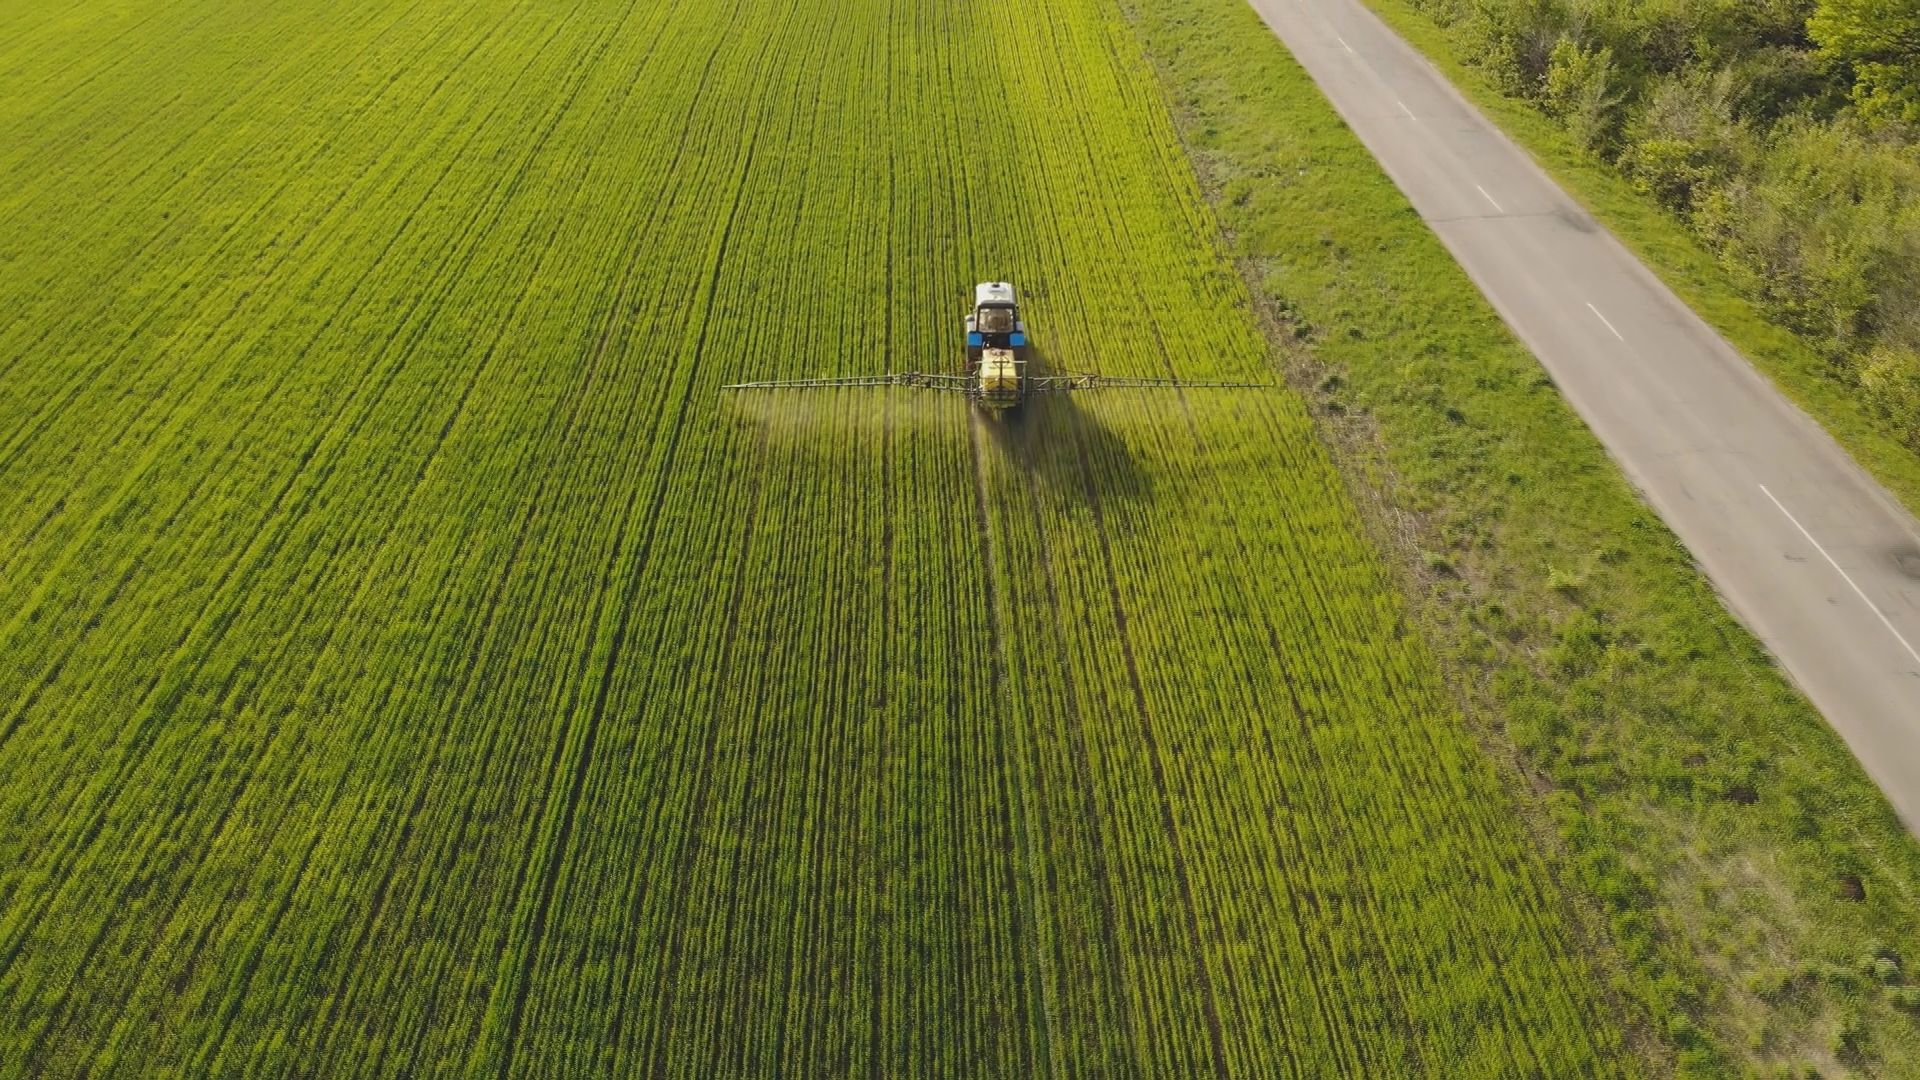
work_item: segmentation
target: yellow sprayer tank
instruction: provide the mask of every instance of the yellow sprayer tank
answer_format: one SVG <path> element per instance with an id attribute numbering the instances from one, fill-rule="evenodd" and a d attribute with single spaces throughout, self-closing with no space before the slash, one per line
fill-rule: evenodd
<path id="1" fill-rule="evenodd" d="M 985 348 L 982 353 L 978 369 L 980 402 L 988 407 L 998 409 L 1011 407 L 1019 402 L 1022 390 L 1020 365 L 1013 350 L 1004 348 Z"/>

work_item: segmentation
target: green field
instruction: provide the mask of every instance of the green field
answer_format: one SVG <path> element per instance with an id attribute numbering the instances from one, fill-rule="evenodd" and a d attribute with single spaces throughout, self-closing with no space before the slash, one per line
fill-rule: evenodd
<path id="1" fill-rule="evenodd" d="M 1245 278 L 1286 350 L 1288 378 L 1306 394 L 1376 537 L 1398 567 L 1415 613 L 1506 775 L 1540 794 L 1516 803 L 1539 824 L 1558 875 L 1604 927 L 1623 995 L 1637 1000 L 1666 1049 L 1652 1071 L 1692 1078 L 1920 1078 L 1920 845 L 1830 726 L 1723 605 L 1681 542 L 1661 524 L 1545 374 L 1244 0 L 1136 6 L 1137 24 Z M 1588 204 L 1617 229 L 1612 202 Z M 1571 190 L 1593 197 L 1583 178 L 1564 174 Z M 1535 127 L 1513 127 L 1540 153 Z M 1505 126 L 1520 109 L 1488 109 Z"/>
<path id="2" fill-rule="evenodd" d="M 1113 0 L 789 2 L 37 0 L 0 10 L 0 868 L 0 1075 L 1294 1076 L 1617 1076 L 1639 1068 L 1502 778 L 1482 756 L 1292 391 L 1119 391 L 1048 401 L 996 422 L 955 398 L 903 389 L 723 395 L 726 381 L 958 366 L 960 321 L 974 280 L 1013 279 L 1046 364 L 1123 375 L 1272 379 L 1268 348 L 1131 27 Z"/>

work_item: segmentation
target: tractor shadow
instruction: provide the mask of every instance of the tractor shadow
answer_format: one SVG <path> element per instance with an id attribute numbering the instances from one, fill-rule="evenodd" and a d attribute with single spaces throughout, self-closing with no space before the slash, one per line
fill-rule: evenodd
<path id="1" fill-rule="evenodd" d="M 1023 472 L 1052 490 L 1080 492 L 1103 498 L 1141 499 L 1151 494 L 1152 482 L 1129 440 L 1109 426 L 1095 411 L 1079 404 L 1070 392 L 1032 396 L 1018 407 L 1000 415 L 981 415 L 979 423 L 996 449 Z M 1045 373 L 1044 363 L 1036 356 L 1031 358 L 1032 371 Z"/>

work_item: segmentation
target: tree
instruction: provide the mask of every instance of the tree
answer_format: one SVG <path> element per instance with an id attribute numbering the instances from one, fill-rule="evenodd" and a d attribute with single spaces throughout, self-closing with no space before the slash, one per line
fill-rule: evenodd
<path id="1" fill-rule="evenodd" d="M 1552 51 L 1543 81 L 1542 104 L 1549 113 L 1560 118 L 1581 148 L 1589 152 L 1599 151 L 1611 141 L 1617 129 L 1620 98 L 1613 88 L 1615 79 L 1612 49 L 1605 47 L 1590 52 L 1584 49 L 1570 36 L 1562 36 Z"/>
<path id="2" fill-rule="evenodd" d="M 1853 98 L 1865 115 L 1877 119 L 1920 124 L 1920 0 L 1821 0 L 1808 22 L 1808 32 L 1825 56 L 1851 66 L 1854 72 Z"/>
<path id="3" fill-rule="evenodd" d="M 1863 393 L 1869 405 L 1893 422 L 1896 429 L 1905 433 L 1904 438 L 1916 451 L 1920 451 L 1920 352 L 1885 344 L 1868 353 L 1860 375 Z"/>

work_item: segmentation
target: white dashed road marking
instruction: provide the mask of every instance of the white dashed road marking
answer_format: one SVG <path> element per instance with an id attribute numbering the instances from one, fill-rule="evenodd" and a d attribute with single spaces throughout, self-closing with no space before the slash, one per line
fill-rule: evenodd
<path id="1" fill-rule="evenodd" d="M 1624 342 L 1624 337 L 1613 325 L 1590 301 L 1587 306 L 1613 334 L 1617 338 Z"/>
<path id="2" fill-rule="evenodd" d="M 1920 664 L 1920 654 L 1871 600 L 1850 575 L 1845 572 L 1827 551 L 1765 485 L 1761 483 L 1760 489 L 1814 547 L 1861 599 L 1916 662 Z"/>

